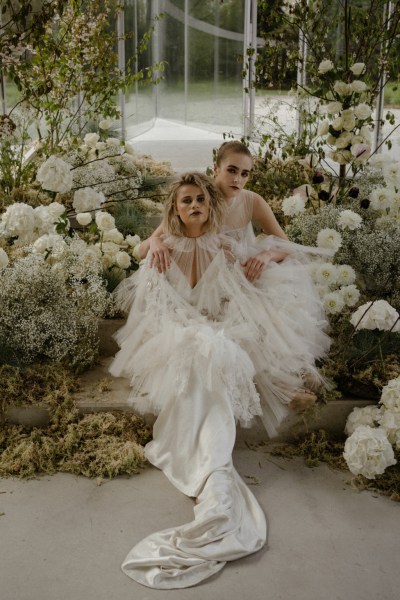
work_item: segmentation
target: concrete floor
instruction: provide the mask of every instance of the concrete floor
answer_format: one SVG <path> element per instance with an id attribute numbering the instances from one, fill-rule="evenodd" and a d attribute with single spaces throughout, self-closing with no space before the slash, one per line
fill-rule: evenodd
<path id="1" fill-rule="evenodd" d="M 400 521 L 398 504 L 384 497 L 368 492 L 359 493 L 346 483 L 351 474 L 331 470 L 325 465 L 312 469 L 305 467 L 301 459 L 289 460 L 273 457 L 262 448 L 257 450 L 239 449 L 234 452 L 235 463 L 242 477 L 249 484 L 266 513 L 269 524 L 268 546 L 256 554 L 229 564 L 217 575 L 198 586 L 184 590 L 162 591 L 145 588 L 125 576 L 120 569 L 120 564 L 131 547 L 149 533 L 192 520 L 193 503 L 174 488 L 160 471 L 150 467 L 137 476 L 106 481 L 100 486 L 93 480 L 62 474 L 30 481 L 0 479 L 0 596 L 2 600 L 145 600 L 172 598 L 183 600 L 201 600 L 205 597 L 221 600 L 373 600 L 397 600 L 400 585 L 399 558 Z"/>

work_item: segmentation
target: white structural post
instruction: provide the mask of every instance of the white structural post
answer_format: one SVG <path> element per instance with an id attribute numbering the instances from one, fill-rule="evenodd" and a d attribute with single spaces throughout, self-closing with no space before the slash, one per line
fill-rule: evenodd
<path id="1" fill-rule="evenodd" d="M 379 81 L 379 89 L 380 91 L 377 97 L 375 116 L 374 145 L 372 150 L 380 152 L 383 138 L 382 126 L 383 122 L 384 98 L 384 89 L 388 78 L 388 74 L 386 70 L 382 68 Z M 388 1 L 384 7 L 383 16 L 383 23 L 386 23 L 386 28 L 390 28 L 390 20 L 393 10 L 393 5 L 391 1 Z M 384 55 L 387 49 L 387 45 L 382 44 L 381 51 L 381 57 Z"/>
<path id="2" fill-rule="evenodd" d="M 189 24 L 188 26 L 189 18 L 189 1 L 185 0 L 184 7 L 184 123 L 187 124 L 188 112 L 188 97 L 189 75 Z"/>
<path id="3" fill-rule="evenodd" d="M 126 71 L 125 58 L 125 21 L 124 0 L 120 0 L 119 9 L 117 15 L 117 26 L 118 48 L 118 69 L 124 76 Z M 125 103 L 125 95 L 123 91 L 119 89 L 119 106 L 120 114 L 121 136 L 124 141 L 126 138 L 126 126 Z"/>
<path id="4" fill-rule="evenodd" d="M 251 137 L 254 128 L 255 114 L 255 80 L 256 74 L 255 69 L 255 65 L 257 49 L 257 0 L 245 0 L 244 23 L 244 48 L 243 52 L 244 56 L 243 70 L 245 75 L 243 81 L 243 113 L 244 117 L 243 130 L 244 137 Z"/>

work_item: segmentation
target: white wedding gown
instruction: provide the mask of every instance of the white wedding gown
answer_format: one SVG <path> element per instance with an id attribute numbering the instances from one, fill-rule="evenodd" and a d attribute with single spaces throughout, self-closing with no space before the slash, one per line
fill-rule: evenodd
<path id="1" fill-rule="evenodd" d="M 248 282 L 237 259 L 252 255 L 259 242 L 252 238 L 246 222 L 242 227 L 228 225 L 229 235 L 206 234 L 195 239 L 166 237 L 165 242 L 171 249 L 172 264 L 166 275 L 161 275 L 145 261 L 138 271 L 121 285 L 117 292 L 118 301 L 129 313 L 127 323 L 115 336 L 121 348 L 109 369 L 113 375 L 130 377 L 132 388 L 129 400 L 139 412 L 153 412 L 158 415 L 153 431 L 153 439 L 144 449 L 150 463 L 161 469 L 176 488 L 188 496 L 198 498 L 193 522 L 152 534 L 134 546 L 125 559 L 122 569 L 129 577 L 146 586 L 161 589 L 189 587 L 219 571 L 227 562 L 255 552 L 266 543 L 266 523 L 264 514 L 253 495 L 236 472 L 231 461 L 238 421 L 244 426 L 250 425 L 254 416 L 260 415 L 271 437 L 288 411 L 288 404 L 297 389 L 303 387 L 302 376 L 304 372 L 317 374 L 314 360 L 323 356 L 329 345 L 322 308 L 308 276 L 305 263 L 306 249 L 270 237 L 261 244 L 282 248 L 291 254 L 282 263 L 270 265 L 255 286 Z"/>

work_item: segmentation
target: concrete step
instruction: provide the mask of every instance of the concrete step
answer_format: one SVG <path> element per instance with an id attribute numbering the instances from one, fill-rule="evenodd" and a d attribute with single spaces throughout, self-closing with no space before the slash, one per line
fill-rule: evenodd
<path id="1" fill-rule="evenodd" d="M 126 402 L 130 391 L 128 379 L 112 377 L 108 372 L 108 367 L 112 359 L 111 357 L 102 357 L 98 365 L 93 369 L 82 374 L 80 391 L 74 395 L 81 414 L 85 414 L 102 411 L 114 411 L 135 412 Z M 375 403 L 370 400 L 349 397 L 323 404 L 318 404 L 308 416 L 293 414 L 281 425 L 279 437 L 273 441 L 290 441 L 305 432 L 322 429 L 335 435 L 342 435 L 347 417 L 355 406 L 364 406 Z M 10 407 L 6 413 L 5 417 L 8 422 L 22 424 L 28 427 L 41 427 L 46 425 L 50 419 L 46 407 L 22 406 L 20 407 Z M 241 447 L 247 444 L 267 442 L 269 438 L 260 420 L 256 420 L 251 428 L 246 429 L 238 426 L 236 446 Z M 155 419 L 154 415 L 148 414 L 144 417 L 148 424 L 152 425 Z"/>

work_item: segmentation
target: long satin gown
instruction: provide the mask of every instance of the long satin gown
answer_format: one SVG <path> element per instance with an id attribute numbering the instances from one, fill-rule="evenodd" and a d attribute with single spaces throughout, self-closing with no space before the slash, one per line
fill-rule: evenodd
<path id="1" fill-rule="evenodd" d="M 237 422 L 247 427 L 256 415 L 261 416 L 269 434 L 274 435 L 279 424 L 289 411 L 287 406 L 296 390 L 302 386 L 302 372 L 315 370 L 315 359 L 324 355 L 329 343 L 323 329 L 325 321 L 319 299 L 307 277 L 301 248 L 285 242 L 289 257 L 279 265 L 272 264 L 256 287 L 245 280 L 238 258 L 254 251 L 249 245 L 246 223 L 242 233 L 223 235 L 207 234 L 195 239 L 167 237 L 165 241 L 172 251 L 172 264 L 166 275 L 160 275 L 145 262 L 118 290 L 117 297 L 121 306 L 130 311 L 127 323 L 116 335 L 120 348 L 110 368 L 112 375 L 130 377 L 132 387 L 129 401 L 138 411 L 158 413 L 153 432 L 153 439 L 144 450 L 150 463 L 162 470 L 175 487 L 188 496 L 198 498 L 192 522 L 149 535 L 133 547 L 122 564 L 123 572 L 140 584 L 159 589 L 191 587 L 222 569 L 226 562 L 257 552 L 265 544 L 267 528 L 264 512 L 231 463 Z M 275 239 L 268 242 L 282 248 L 280 242 Z"/>

